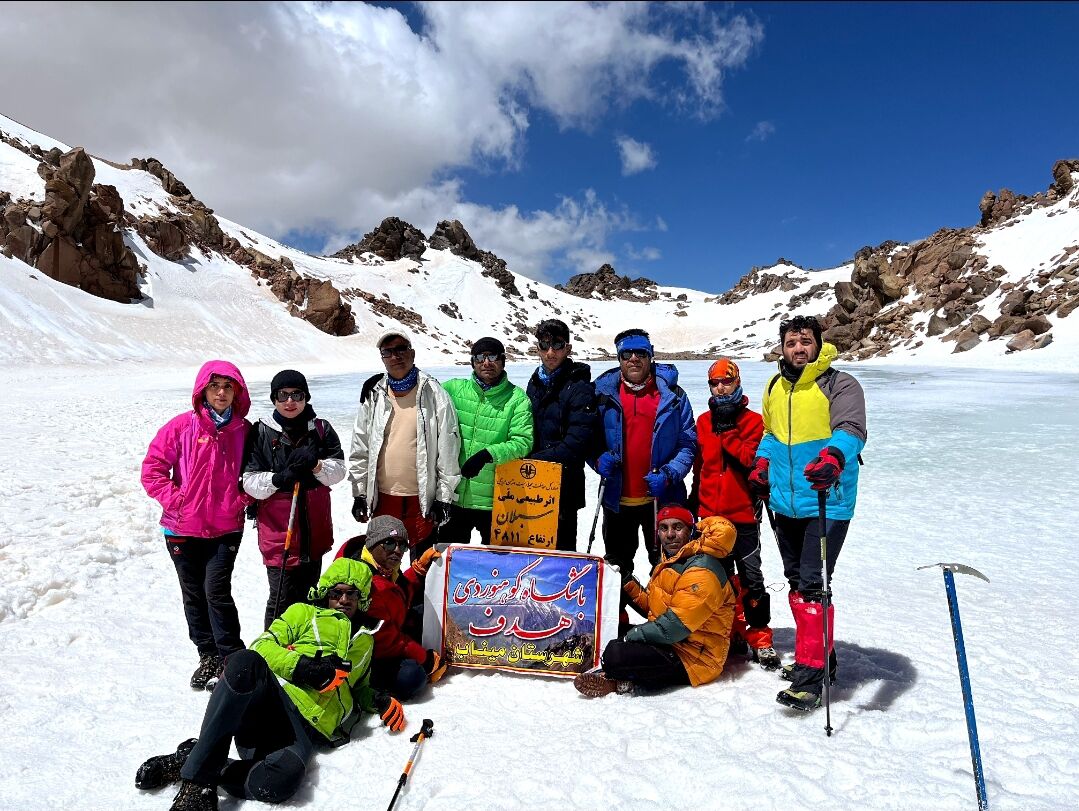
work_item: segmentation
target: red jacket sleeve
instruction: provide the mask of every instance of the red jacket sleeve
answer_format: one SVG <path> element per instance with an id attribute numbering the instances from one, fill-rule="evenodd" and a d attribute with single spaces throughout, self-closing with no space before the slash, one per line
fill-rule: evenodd
<path id="1" fill-rule="evenodd" d="M 406 612 L 406 608 L 403 591 L 399 587 L 380 575 L 376 575 L 372 588 L 372 599 L 367 614 L 384 622 L 374 638 L 374 658 L 409 657 L 422 664 L 426 656 L 426 650 L 402 630 Z"/>

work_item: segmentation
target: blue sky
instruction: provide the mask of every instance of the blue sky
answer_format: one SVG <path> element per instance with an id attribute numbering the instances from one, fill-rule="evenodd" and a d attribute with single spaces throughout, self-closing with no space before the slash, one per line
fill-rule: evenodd
<path id="1" fill-rule="evenodd" d="M 1053 160 L 1079 156 L 1079 105 L 1075 104 L 1079 59 L 1072 41 L 1079 24 L 1079 4 L 936 3 L 602 4 L 530 3 L 102 5 L 19 4 L 0 19 L 0 69 L 15 70 L 46 48 L 58 56 L 41 67 L 35 82 L 12 85 L 3 112 L 42 132 L 116 160 L 154 154 L 219 214 L 313 252 L 331 251 L 359 238 L 386 216 L 401 216 L 429 233 L 440 218 L 460 218 L 480 246 L 504 256 L 514 270 L 555 283 L 609 260 L 619 272 L 710 291 L 725 290 L 750 268 L 783 257 L 810 268 L 846 262 L 862 245 L 921 238 L 940 228 L 976 224 L 981 194 L 1004 187 L 1030 195 L 1049 186 Z M 619 139 L 637 148 L 637 165 L 624 165 Z M 76 68 L 84 79 L 75 93 L 69 77 Z"/>

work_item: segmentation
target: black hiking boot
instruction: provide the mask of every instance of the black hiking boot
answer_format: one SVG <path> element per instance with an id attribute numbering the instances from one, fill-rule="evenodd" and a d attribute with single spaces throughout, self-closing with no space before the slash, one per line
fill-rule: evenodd
<path id="1" fill-rule="evenodd" d="M 753 650 L 753 658 L 764 670 L 775 670 L 781 666 L 781 660 L 778 654 L 772 646 Z"/>
<path id="2" fill-rule="evenodd" d="M 201 654 L 198 666 L 193 673 L 190 680 L 190 688 L 197 690 L 204 690 L 211 679 L 216 679 L 222 664 L 222 658 L 216 653 Z"/>
<path id="3" fill-rule="evenodd" d="M 778 692 L 776 700 L 780 704 L 793 709 L 804 712 L 809 712 L 821 706 L 821 695 L 809 690 L 795 691 L 792 687 Z"/>
<path id="4" fill-rule="evenodd" d="M 169 811 L 218 811 L 218 799 L 216 787 L 203 785 L 187 780 L 183 780 L 179 790 L 171 806 Z"/>
<path id="5" fill-rule="evenodd" d="M 747 642 L 742 636 L 732 636 L 729 647 L 728 657 L 735 656 L 745 656 L 749 654 L 749 647 Z"/>
<path id="6" fill-rule="evenodd" d="M 180 779 L 180 771 L 188 756 L 198 740 L 193 738 L 184 741 L 179 745 L 174 753 L 155 756 L 148 759 L 141 765 L 137 771 L 135 782 L 136 787 L 143 790 L 153 790 L 175 782 Z"/>
<path id="7" fill-rule="evenodd" d="M 212 692 L 215 688 L 222 677 L 227 661 L 227 657 L 223 658 L 219 657 L 219 665 L 215 673 L 207 681 L 205 688 L 206 692 Z"/>
<path id="8" fill-rule="evenodd" d="M 782 680 L 790 682 L 794 681 L 795 663 L 782 666 L 779 671 L 779 675 Z M 830 678 L 833 685 L 837 682 L 838 664 L 833 650 L 830 660 Z"/>

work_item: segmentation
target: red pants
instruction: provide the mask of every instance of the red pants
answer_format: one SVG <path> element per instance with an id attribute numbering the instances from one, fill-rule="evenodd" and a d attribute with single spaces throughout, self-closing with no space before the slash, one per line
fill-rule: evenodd
<path id="1" fill-rule="evenodd" d="M 418 496 L 398 496 L 379 492 L 377 504 L 371 516 L 388 515 L 400 519 L 405 526 L 408 536 L 410 550 L 414 550 L 419 545 L 429 546 L 436 528 L 434 521 L 422 515 Z"/>

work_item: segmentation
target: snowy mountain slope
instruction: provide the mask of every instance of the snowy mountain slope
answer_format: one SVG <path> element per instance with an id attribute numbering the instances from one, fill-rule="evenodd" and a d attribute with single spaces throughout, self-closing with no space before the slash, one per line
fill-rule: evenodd
<path id="1" fill-rule="evenodd" d="M 499 336 L 516 358 L 528 354 L 530 328 L 545 317 L 560 317 L 572 325 L 578 355 L 607 356 L 614 334 L 633 325 L 646 327 L 659 351 L 701 355 L 728 352 L 744 358 L 759 358 L 774 345 L 778 320 L 794 312 L 824 312 L 834 303 L 833 284 L 851 278 L 851 264 L 824 271 L 806 271 L 786 263 L 760 270 L 786 278 L 794 287 L 753 293 L 729 305 L 702 291 L 657 286 L 654 301 L 584 299 L 512 273 L 521 297 L 507 295 L 474 263 L 445 250 L 427 249 L 420 262 L 404 259 L 388 262 L 368 253 L 357 262 L 309 255 L 219 217 L 221 229 L 244 246 L 275 258 L 286 257 L 301 276 L 328 280 L 350 301 L 357 328 L 352 336 L 332 337 L 287 314 L 284 306 L 246 268 L 217 253 L 205 253 L 193 245 L 183 262 L 171 262 L 156 256 L 133 228 L 125 228 L 125 240 L 147 269 L 142 303 L 110 307 L 75 289 L 64 290 L 16 260 L 5 260 L 0 278 L 0 306 L 9 317 L 1 328 L 0 365 L 24 362 L 31 347 L 40 347 L 39 362 L 160 362 L 193 364 L 210 354 L 226 355 L 242 363 L 266 364 L 284 355 L 303 362 L 336 365 L 367 349 L 374 336 L 387 326 L 400 324 L 382 303 L 413 311 L 408 327 L 420 351 L 451 363 L 463 361 L 471 342 L 485 333 Z M 1068 199 L 1032 212 L 984 235 L 981 248 L 991 265 L 1004 265 L 1008 281 L 1021 281 L 1062 250 L 1079 242 L 1079 209 Z M 131 217 L 184 213 L 152 174 L 95 158 L 96 182 L 116 186 Z M 34 159 L 10 144 L 0 142 L 0 190 L 18 198 L 41 199 L 45 191 Z M 1079 329 L 1079 319 L 1052 318 L 1057 344 L 1022 357 L 1039 368 L 1064 367 L 1061 348 Z M 917 334 L 893 358 L 902 362 L 942 362 L 955 345 Z M 0 116 L 0 132 L 22 144 L 65 150 L 67 146 Z M 1005 351 L 1005 340 L 987 342 L 962 356 L 962 364 L 996 365 Z M 1003 291 L 981 303 L 991 321 Z M 915 316 L 915 329 L 924 331 L 927 317 Z M 791 306 L 791 301 L 812 291 L 814 295 Z"/>

